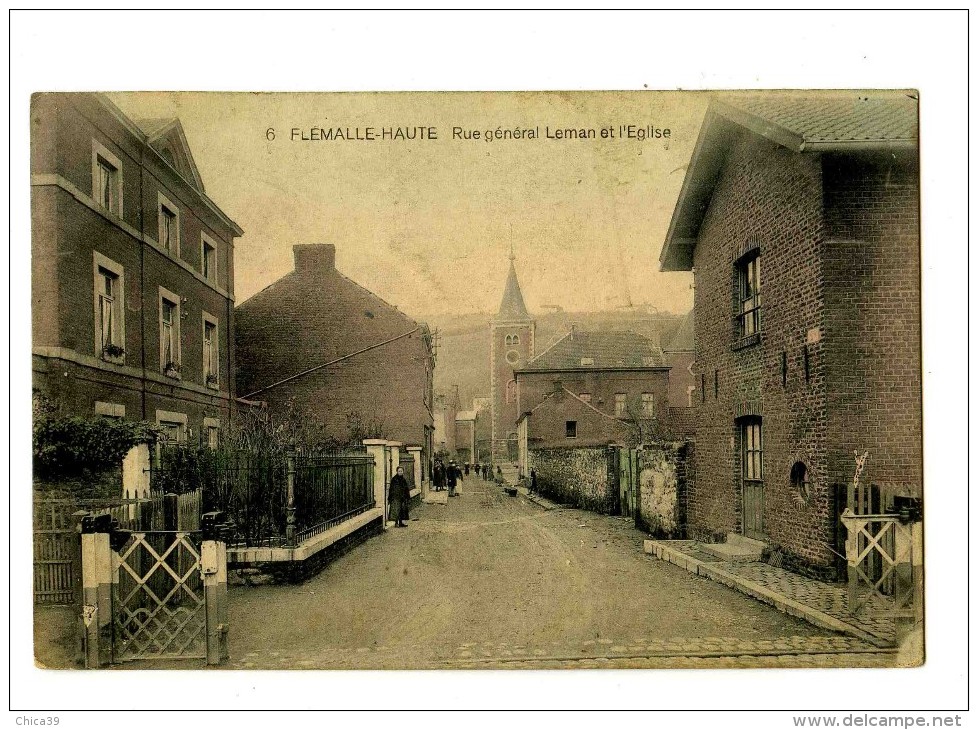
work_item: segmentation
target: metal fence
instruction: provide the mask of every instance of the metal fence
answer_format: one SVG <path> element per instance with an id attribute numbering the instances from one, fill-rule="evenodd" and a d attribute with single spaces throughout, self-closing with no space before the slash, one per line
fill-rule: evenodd
<path id="1" fill-rule="evenodd" d="M 151 489 L 184 493 L 199 490 L 199 511 L 223 511 L 227 518 L 227 540 L 229 547 L 275 547 L 302 541 L 373 507 L 373 459 L 362 446 L 345 449 L 254 452 L 245 450 L 203 449 L 166 447 L 158 455 L 151 470 Z M 295 523 L 288 523 L 291 513 Z"/>

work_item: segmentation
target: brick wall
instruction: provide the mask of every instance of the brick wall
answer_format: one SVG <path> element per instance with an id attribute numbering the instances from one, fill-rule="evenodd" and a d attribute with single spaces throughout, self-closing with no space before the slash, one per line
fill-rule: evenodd
<path id="1" fill-rule="evenodd" d="M 811 562 L 830 562 L 830 500 L 824 449 L 826 426 L 824 365 L 822 358 L 824 331 L 820 252 L 823 239 L 821 169 L 818 158 L 796 154 L 746 133 L 731 147 L 702 225 L 694 255 L 697 359 L 696 363 L 703 387 L 696 395 L 696 483 L 690 494 L 688 518 L 692 534 L 712 536 L 742 529 L 741 469 L 737 417 L 754 415 L 763 418 L 764 529 L 771 541 Z M 760 342 L 738 349 L 736 261 L 753 246 L 760 249 L 762 305 Z M 788 479 L 793 462 L 801 460 L 808 466 L 813 495 L 807 502 L 802 502 Z M 808 344 L 808 377 L 803 364 L 810 331 L 821 341 Z M 783 377 L 782 361 L 788 365 Z"/>
<path id="2" fill-rule="evenodd" d="M 825 163 L 826 243 L 824 257 L 826 304 L 827 373 L 829 389 L 828 467 L 831 477 L 843 485 L 851 481 L 854 468 L 853 452 L 870 451 L 862 482 L 877 483 L 885 492 L 920 495 L 922 482 L 921 409 L 919 194 L 914 160 L 875 161 L 827 157 Z"/>
<path id="3" fill-rule="evenodd" d="M 230 417 L 233 392 L 233 311 L 230 298 L 233 230 L 216 215 L 200 193 L 164 165 L 141 139 L 90 94 L 38 94 L 32 100 L 32 280 L 34 385 L 72 414 L 93 415 L 96 400 L 125 406 L 125 418 L 155 421 L 157 409 L 187 414 L 189 428 L 199 435 L 204 418 L 217 418 L 225 425 Z M 123 268 L 124 362 L 106 363 L 96 339 L 95 287 L 95 252 Z M 100 208 L 91 198 L 93 139 L 119 157 L 123 184 L 122 218 Z M 159 292 L 160 285 L 181 297 L 180 342 L 182 371 L 179 380 L 162 377 L 160 355 Z M 169 255 L 154 246 L 158 236 L 157 195 L 160 190 L 180 207 L 180 250 Z M 208 388 L 203 370 L 203 311 L 218 321 L 219 389 Z M 199 278 L 201 230 L 207 230 L 223 261 L 213 287 Z"/>
<path id="4" fill-rule="evenodd" d="M 614 485 L 608 482 L 609 449 L 600 447 L 580 448 L 530 448 L 528 455 L 529 467 L 536 470 L 538 487 L 543 495 L 555 501 L 602 513 L 612 512 L 617 502 Z"/>
<path id="5" fill-rule="evenodd" d="M 382 423 L 385 435 L 408 444 L 424 445 L 425 429 L 433 426 L 430 398 L 430 374 L 424 364 L 430 353 L 418 323 L 336 271 L 331 260 L 302 262 L 297 259 L 298 268 L 239 306 L 236 311 L 238 390 L 243 395 L 267 402 L 272 412 L 284 417 L 291 405 L 323 427 L 324 435 L 344 440 L 349 436 L 350 414 L 357 413 L 365 421 Z M 272 388 L 264 389 L 281 380 L 389 340 L 393 341 Z"/>
<path id="6" fill-rule="evenodd" d="M 611 442 L 624 443 L 634 441 L 635 437 L 630 425 L 596 411 L 562 388 L 545 401 L 527 417 L 528 425 L 527 435 L 529 448 L 578 448 L 584 446 L 604 446 Z M 576 425 L 576 437 L 567 437 L 567 421 L 573 421 Z"/>

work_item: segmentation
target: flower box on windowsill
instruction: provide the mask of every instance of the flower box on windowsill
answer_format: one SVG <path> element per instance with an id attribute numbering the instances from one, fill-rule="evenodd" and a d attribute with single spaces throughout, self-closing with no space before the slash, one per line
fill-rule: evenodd
<path id="1" fill-rule="evenodd" d="M 210 374 L 206 376 L 206 383 L 207 387 L 212 389 L 217 390 L 219 386 L 218 381 L 218 376 L 215 374 Z"/>
<path id="2" fill-rule="evenodd" d="M 170 362 L 164 366 L 163 371 L 164 376 L 178 380 L 181 378 L 180 373 L 180 364 Z"/>
<path id="3" fill-rule="evenodd" d="M 125 350 L 120 346 L 112 344 L 108 344 L 103 347 L 102 355 L 102 359 L 108 362 L 116 364 L 124 364 L 125 354 Z"/>
<path id="4" fill-rule="evenodd" d="M 740 350 L 759 344 L 761 341 L 761 332 L 756 332 L 750 335 L 744 336 L 735 341 L 731 346 L 731 350 L 736 351 Z"/>

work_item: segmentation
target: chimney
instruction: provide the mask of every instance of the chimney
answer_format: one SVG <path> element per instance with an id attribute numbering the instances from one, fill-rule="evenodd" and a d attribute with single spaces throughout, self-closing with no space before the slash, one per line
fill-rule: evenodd
<path id="1" fill-rule="evenodd" d="M 335 270 L 335 244 L 298 244 L 293 246 L 295 271 L 299 273 L 326 273 Z"/>

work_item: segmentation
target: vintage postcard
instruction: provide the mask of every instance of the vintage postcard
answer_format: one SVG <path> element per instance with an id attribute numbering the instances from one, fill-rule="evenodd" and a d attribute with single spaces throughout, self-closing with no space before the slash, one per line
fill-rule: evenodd
<path id="1" fill-rule="evenodd" d="M 373 93 L 36 93 L 31 101 L 34 651 L 43 668 L 434 669 L 908 667 L 924 662 L 919 105 L 915 90 Z"/>

